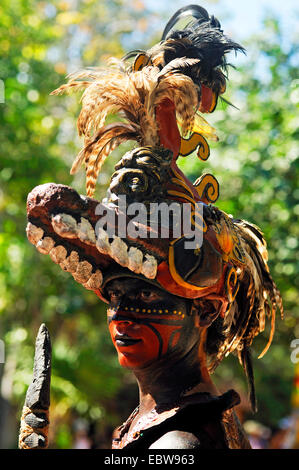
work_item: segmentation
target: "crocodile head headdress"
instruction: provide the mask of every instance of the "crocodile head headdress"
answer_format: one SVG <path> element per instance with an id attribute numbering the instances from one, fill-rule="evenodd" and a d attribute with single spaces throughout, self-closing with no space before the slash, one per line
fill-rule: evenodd
<path id="1" fill-rule="evenodd" d="M 262 354 L 267 350 L 272 340 L 277 306 L 282 310 L 280 295 L 269 273 L 265 240 L 260 230 L 252 224 L 229 216 L 215 206 L 219 191 L 218 184 L 213 174 L 203 174 L 192 184 L 177 166 L 178 157 L 187 155 L 196 150 L 200 159 L 206 160 L 210 154 L 206 139 L 218 140 L 215 131 L 202 117 L 202 113 L 214 111 L 218 98 L 225 91 L 227 66 L 225 56 L 229 51 L 243 51 L 242 47 L 224 35 L 219 22 L 200 7 L 190 6 L 178 11 L 169 22 L 159 44 L 147 51 L 135 51 L 108 69 L 92 69 L 73 74 L 66 85 L 62 85 L 54 94 L 83 89 L 82 108 L 78 120 L 79 135 L 84 135 L 84 145 L 72 167 L 72 174 L 85 164 L 87 196 L 81 196 L 71 187 L 52 183 L 37 186 L 28 196 L 28 215 L 27 236 L 40 252 L 47 255 L 86 288 L 94 291 L 102 300 L 107 301 L 105 286 L 112 279 L 123 277 L 140 278 L 180 297 L 207 301 L 217 299 L 219 307 L 218 316 L 222 333 L 221 340 L 209 356 L 209 367 L 212 372 L 224 356 L 236 350 L 251 384 L 251 398 L 254 406 L 254 391 L 249 348 L 254 337 L 265 328 L 266 316 L 270 317 L 272 326 L 269 341 Z M 93 198 L 98 175 L 105 159 L 118 145 L 128 140 L 137 141 L 137 146 L 123 156 L 112 175 L 107 196 L 101 203 Z M 187 14 L 193 16 L 193 20 L 182 30 L 172 30 L 177 21 Z M 120 115 L 121 121 L 105 124 L 106 117 L 111 113 Z"/>

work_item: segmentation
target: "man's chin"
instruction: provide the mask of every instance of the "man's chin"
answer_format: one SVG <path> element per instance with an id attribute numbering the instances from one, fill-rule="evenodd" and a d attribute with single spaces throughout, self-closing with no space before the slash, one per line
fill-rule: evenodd
<path id="1" fill-rule="evenodd" d="M 140 360 L 135 354 L 134 356 L 128 352 L 118 352 L 118 358 L 120 366 L 126 369 L 133 371 L 143 370 L 151 366 L 155 361 L 154 359 L 148 360 Z"/>

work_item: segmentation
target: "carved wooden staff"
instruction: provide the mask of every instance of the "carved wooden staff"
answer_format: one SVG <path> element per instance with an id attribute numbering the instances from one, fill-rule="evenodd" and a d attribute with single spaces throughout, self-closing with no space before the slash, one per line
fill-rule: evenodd
<path id="1" fill-rule="evenodd" d="M 36 339 L 33 375 L 33 379 L 28 388 L 22 413 L 19 438 L 19 449 L 43 449 L 47 448 L 48 444 L 49 415 L 50 397 L 51 361 L 51 344 L 49 332 L 45 324 L 41 324 Z"/>

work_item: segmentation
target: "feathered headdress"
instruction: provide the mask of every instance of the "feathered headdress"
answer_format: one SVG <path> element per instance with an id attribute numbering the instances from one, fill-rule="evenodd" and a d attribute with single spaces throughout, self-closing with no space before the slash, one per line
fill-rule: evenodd
<path id="1" fill-rule="evenodd" d="M 135 236 L 120 238 L 117 233 L 111 237 L 104 228 L 96 230 L 101 217 L 97 214 L 98 200 L 80 197 L 73 189 L 60 185 L 50 184 L 37 187 L 28 196 L 28 217 L 27 236 L 41 253 L 49 254 L 54 262 L 73 275 L 74 279 L 95 292 L 105 301 L 105 284 L 115 276 L 136 276 L 149 281 L 175 295 L 192 299 L 202 299 L 204 303 L 220 302 L 219 317 L 208 329 L 209 367 L 212 372 L 224 356 L 236 351 L 248 378 L 252 408 L 256 407 L 250 348 L 253 338 L 265 328 L 266 316 L 271 318 L 270 337 L 262 356 L 270 346 L 274 332 L 276 308 L 283 311 L 281 296 L 268 270 L 266 243 L 260 230 L 252 224 L 229 216 L 214 206 L 218 196 L 218 183 L 212 175 L 204 174 L 192 184 L 178 168 L 175 162 L 179 155 L 187 155 L 198 147 L 198 156 L 204 160 L 209 157 L 209 148 L 204 138 L 217 139 L 215 131 L 203 118 L 200 113 L 214 112 L 218 97 L 225 91 L 227 65 L 225 55 L 231 51 L 245 51 L 242 47 L 225 36 L 218 20 L 211 16 L 201 7 L 192 5 L 179 10 L 167 24 L 160 43 L 147 51 L 134 51 L 108 69 L 90 69 L 71 75 L 67 84 L 55 90 L 53 94 L 83 90 L 82 107 L 78 120 L 78 133 L 84 137 L 84 147 L 75 160 L 70 173 L 76 172 L 81 164 L 85 163 L 87 195 L 93 196 L 98 175 L 105 158 L 120 144 L 128 140 L 137 141 L 138 147 L 124 156 L 118 164 L 111 180 L 107 202 L 114 203 L 120 194 L 125 194 L 133 201 L 165 201 L 191 204 L 193 218 L 198 203 L 203 211 L 201 230 L 203 234 L 203 245 L 196 250 L 184 249 L 184 237 L 150 238 Z M 183 30 L 172 30 L 180 19 L 188 15 L 194 18 Z M 122 120 L 105 125 L 107 114 L 118 114 Z M 218 342 L 210 340 L 215 332 Z M 133 64 L 127 62 L 134 56 Z M 220 332 L 214 329 L 220 325 Z"/>
<path id="2" fill-rule="evenodd" d="M 198 111 L 205 113 L 215 111 L 218 96 L 225 91 L 226 77 L 223 72 L 227 67 L 225 54 L 231 51 L 244 51 L 243 47 L 226 37 L 220 28 L 220 23 L 214 17 L 210 17 L 204 8 L 192 5 L 179 10 L 167 24 L 160 43 L 147 51 L 134 51 L 128 54 L 120 61 L 114 60 L 115 69 L 95 69 L 83 71 L 70 75 L 68 83 L 58 88 L 51 94 L 61 94 L 65 92 L 85 90 L 82 97 L 82 108 L 78 120 L 78 134 L 84 137 L 84 147 L 78 155 L 71 169 L 71 174 L 75 173 L 84 161 L 87 176 L 86 187 L 88 196 L 93 196 L 97 178 L 105 158 L 119 145 L 128 140 L 132 140 L 143 146 L 160 144 L 159 127 L 157 120 L 156 111 L 159 105 L 168 98 L 174 105 L 177 120 L 180 125 L 182 137 L 195 133 L 211 139 L 218 140 L 215 131 L 203 118 Z M 191 15 L 195 18 L 184 30 L 172 31 L 173 26 L 183 17 Z M 119 114 L 125 121 L 105 125 L 106 117 L 110 114 Z M 126 61 L 136 55 L 133 66 L 126 66 Z"/>
<path id="3" fill-rule="evenodd" d="M 142 70 L 130 72 L 123 70 L 108 71 L 99 69 L 91 72 L 82 72 L 71 76 L 69 83 L 56 90 L 53 94 L 58 94 L 68 90 L 77 90 L 85 88 L 82 98 L 82 108 L 78 120 L 78 134 L 84 136 L 84 147 L 78 155 L 71 169 L 73 175 L 84 161 L 87 175 L 86 187 L 88 197 L 93 195 L 98 174 L 105 159 L 117 146 L 128 140 L 134 140 L 141 146 L 150 146 L 160 145 L 159 130 L 155 115 L 156 107 L 167 98 L 173 102 L 178 116 L 183 124 L 182 128 L 184 133 L 192 124 L 198 103 L 197 98 L 196 86 L 190 78 L 182 74 L 170 74 L 162 72 L 157 67 L 149 66 Z M 107 114 L 118 113 L 126 122 L 118 122 L 104 125 Z"/>

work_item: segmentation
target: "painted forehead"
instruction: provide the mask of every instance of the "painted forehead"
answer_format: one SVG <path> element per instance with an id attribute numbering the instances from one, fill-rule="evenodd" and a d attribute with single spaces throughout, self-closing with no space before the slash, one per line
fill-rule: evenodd
<path id="1" fill-rule="evenodd" d="M 119 295 L 123 297 L 124 306 L 126 304 L 125 310 L 132 310 L 139 306 L 138 313 L 140 307 L 140 313 L 165 313 L 182 315 L 186 313 L 189 314 L 191 309 L 191 300 L 175 296 L 145 281 L 131 278 L 120 278 L 109 282 L 105 288 L 105 289 L 108 294 L 107 299 L 111 295 L 112 291 L 116 291 L 118 296 Z M 144 299 L 141 295 L 144 291 L 156 294 L 153 299 Z M 149 303 L 154 307 L 150 308 Z"/>
<path id="2" fill-rule="evenodd" d="M 166 299 L 167 298 L 174 300 L 178 298 L 177 297 L 145 281 L 137 279 L 129 278 L 121 278 L 119 279 L 115 279 L 109 282 L 105 287 L 105 291 L 107 292 L 115 290 L 120 291 L 124 295 L 142 291 L 151 291 Z"/>

